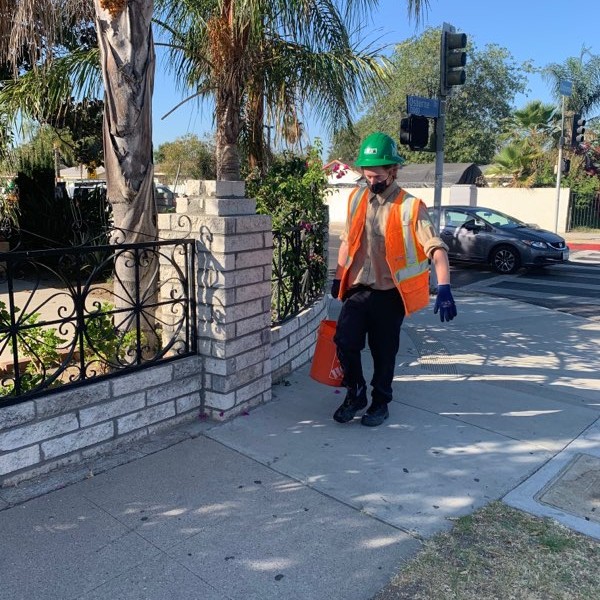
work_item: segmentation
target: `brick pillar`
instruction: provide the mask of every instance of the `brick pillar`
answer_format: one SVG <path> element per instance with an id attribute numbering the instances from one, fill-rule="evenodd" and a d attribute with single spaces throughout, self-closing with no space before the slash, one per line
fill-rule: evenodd
<path id="1" fill-rule="evenodd" d="M 203 411 L 209 417 L 220 420 L 228 418 L 271 398 L 271 269 L 273 248 L 271 216 L 256 214 L 256 202 L 245 197 L 245 186 L 243 182 L 216 181 L 192 181 L 187 184 L 185 197 L 177 199 L 177 213 L 159 214 L 159 235 L 163 238 L 191 237 L 197 240 L 197 324 L 199 353 L 204 359 L 203 396 Z"/>

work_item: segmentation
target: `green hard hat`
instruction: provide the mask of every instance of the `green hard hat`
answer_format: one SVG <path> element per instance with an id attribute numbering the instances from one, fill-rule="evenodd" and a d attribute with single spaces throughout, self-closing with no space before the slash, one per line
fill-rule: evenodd
<path id="1" fill-rule="evenodd" d="M 358 158 L 355 164 L 360 167 L 366 167 L 385 166 L 393 164 L 403 164 L 405 161 L 398 153 L 396 144 L 390 136 L 381 132 L 375 132 L 366 137 L 363 141 L 360 148 Z"/>

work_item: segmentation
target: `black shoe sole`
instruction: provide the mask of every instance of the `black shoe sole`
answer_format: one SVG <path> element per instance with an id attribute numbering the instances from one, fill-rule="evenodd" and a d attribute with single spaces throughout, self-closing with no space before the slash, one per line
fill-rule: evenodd
<path id="1" fill-rule="evenodd" d="M 349 411 L 344 413 L 345 414 L 340 414 L 340 409 L 338 408 L 334 414 L 333 417 L 334 420 L 339 423 L 347 423 L 353 420 L 357 413 L 363 410 L 367 407 L 368 402 L 365 402 L 364 406 Z"/>
<path id="2" fill-rule="evenodd" d="M 361 425 L 369 427 L 373 427 L 381 425 L 389 416 L 389 412 L 383 415 L 379 416 L 375 416 L 367 414 L 363 415 L 361 419 Z"/>

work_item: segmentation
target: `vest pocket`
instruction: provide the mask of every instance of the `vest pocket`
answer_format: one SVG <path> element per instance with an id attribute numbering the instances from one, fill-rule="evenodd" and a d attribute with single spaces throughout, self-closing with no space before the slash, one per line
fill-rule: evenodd
<path id="1" fill-rule="evenodd" d="M 399 285 L 404 302 L 407 315 L 408 314 L 415 312 L 424 308 L 429 304 L 429 272 L 427 272 L 403 281 Z"/>

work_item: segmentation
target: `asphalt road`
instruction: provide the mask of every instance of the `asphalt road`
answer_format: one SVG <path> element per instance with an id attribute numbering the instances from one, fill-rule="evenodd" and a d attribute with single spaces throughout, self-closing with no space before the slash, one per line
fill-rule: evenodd
<path id="1" fill-rule="evenodd" d="M 513 275 L 497 275 L 485 268 L 453 266 L 452 275 L 453 286 L 464 291 L 498 296 L 516 300 L 600 321 L 600 264 L 569 262 L 561 265 L 552 265 L 541 269 L 521 271 Z"/>
<path id="2" fill-rule="evenodd" d="M 579 262 L 576 258 L 571 261 L 560 265 L 551 265 L 544 268 L 529 270 L 523 270 L 511 275 L 500 275 L 484 265 L 451 264 L 451 281 L 454 289 L 512 299 L 600 321 L 600 262 Z M 333 229 L 330 234 L 328 267 L 330 280 L 333 279 L 339 246 L 339 230 Z"/>

